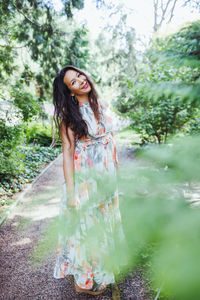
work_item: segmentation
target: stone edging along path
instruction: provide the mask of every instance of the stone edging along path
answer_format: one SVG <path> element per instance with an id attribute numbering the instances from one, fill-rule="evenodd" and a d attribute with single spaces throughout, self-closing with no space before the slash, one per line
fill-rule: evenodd
<path id="1" fill-rule="evenodd" d="M 28 183 L 28 185 L 25 189 L 21 191 L 14 202 L 3 214 L 0 219 L 0 227 L 3 224 L 9 215 L 17 205 L 24 197 L 30 190 L 33 186 L 43 174 L 47 172 L 47 171 L 51 166 L 57 162 L 62 154 L 61 152 L 57 157 L 57 158 L 47 164 L 47 166 L 35 177 L 31 183 Z"/>

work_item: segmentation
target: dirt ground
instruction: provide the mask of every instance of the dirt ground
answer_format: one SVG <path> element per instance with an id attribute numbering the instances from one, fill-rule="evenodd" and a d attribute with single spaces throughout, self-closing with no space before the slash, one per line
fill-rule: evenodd
<path id="1" fill-rule="evenodd" d="M 38 300 L 43 299 L 54 300 L 97 299 L 105 300 L 112 299 L 111 291 L 109 287 L 102 295 L 94 296 L 80 294 L 75 292 L 73 281 L 71 276 L 61 279 L 55 279 L 53 276 L 53 270 L 55 262 L 56 248 L 44 262 L 36 267 L 31 262 L 30 255 L 49 222 L 58 215 L 59 203 L 62 196 L 62 184 L 64 180 L 62 166 L 62 154 L 58 160 L 44 173 L 32 187 L 21 202 L 17 205 L 7 219 L 0 228 L 0 247 L 1 251 L 0 262 L 0 299 L 7 300 L 26 300 L 31 299 Z M 137 272 L 130 277 L 125 279 L 120 286 L 121 294 L 121 299 L 134 300 L 151 300 L 152 296 L 148 292 L 148 288 L 141 274 Z M 133 150 L 119 147 L 118 151 L 119 165 L 126 161 L 129 161 L 133 156 Z"/>

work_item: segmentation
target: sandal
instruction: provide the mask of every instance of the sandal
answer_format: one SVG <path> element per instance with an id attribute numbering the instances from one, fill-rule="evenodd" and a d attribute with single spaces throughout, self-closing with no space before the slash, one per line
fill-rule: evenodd
<path id="1" fill-rule="evenodd" d="M 76 291 L 76 292 L 89 294 L 94 295 L 98 295 L 102 293 L 107 289 L 105 288 L 98 291 L 94 291 L 87 289 L 80 288 L 77 284 L 75 280 L 74 279 L 74 283 Z"/>

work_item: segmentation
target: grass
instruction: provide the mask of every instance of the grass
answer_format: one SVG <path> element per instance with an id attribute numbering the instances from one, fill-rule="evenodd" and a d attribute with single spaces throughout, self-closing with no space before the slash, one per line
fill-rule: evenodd
<path id="1" fill-rule="evenodd" d="M 130 126 L 123 128 L 121 131 L 115 134 L 116 143 L 120 146 L 129 146 L 136 145 L 140 144 L 141 140 L 140 139 L 140 135 L 135 132 Z"/>

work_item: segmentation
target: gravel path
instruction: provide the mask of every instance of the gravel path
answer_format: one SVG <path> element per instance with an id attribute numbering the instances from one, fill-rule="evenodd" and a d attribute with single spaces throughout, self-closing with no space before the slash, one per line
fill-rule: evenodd
<path id="1" fill-rule="evenodd" d="M 76 293 L 71 276 L 63 279 L 55 279 L 53 276 L 53 269 L 55 262 L 55 248 L 45 261 L 37 267 L 31 263 L 30 256 L 32 250 L 44 231 L 46 226 L 58 215 L 59 203 L 62 191 L 61 185 L 64 180 L 62 166 L 62 154 L 59 159 L 41 176 L 24 198 L 15 208 L 6 221 L 0 228 L 0 245 L 1 249 L 0 274 L 0 299 L 7 300 L 24 300 L 32 299 L 37 300 L 44 299 L 53 300 L 98 299 L 107 300 L 112 298 L 111 291 L 109 287 L 104 294 L 97 296 L 84 295 Z M 121 299 L 134 300 L 151 300 L 152 298 L 148 293 L 148 289 L 140 273 L 137 272 L 122 282 L 120 287 L 121 291 Z M 131 159 L 133 150 L 124 148 L 118 148 L 118 155 L 120 164 Z"/>

